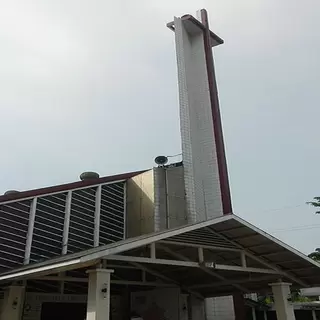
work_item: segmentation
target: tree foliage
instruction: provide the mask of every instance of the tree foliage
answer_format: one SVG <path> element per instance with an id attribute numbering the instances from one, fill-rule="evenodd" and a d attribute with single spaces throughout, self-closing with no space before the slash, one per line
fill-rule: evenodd
<path id="1" fill-rule="evenodd" d="M 308 256 L 310 258 L 320 263 L 320 248 L 317 248 L 315 251 L 315 252 L 310 253 Z"/>
<path id="2" fill-rule="evenodd" d="M 291 293 L 291 297 L 289 298 L 291 302 L 306 302 L 313 301 L 313 299 L 306 297 L 302 296 L 300 290 L 293 290 Z M 274 300 L 272 295 L 262 295 L 258 296 L 258 302 L 264 305 L 269 305 L 274 303 Z M 319 209 L 319 211 L 316 211 L 316 214 L 320 214 L 320 197 L 315 197 L 314 196 L 313 201 L 307 202 L 307 204 Z M 309 254 L 308 257 L 320 263 L 320 248 L 316 248 L 315 251 Z"/>
<path id="3" fill-rule="evenodd" d="M 307 302 L 311 301 L 310 298 L 306 297 L 301 295 L 301 291 L 299 290 L 293 290 L 291 293 L 291 301 L 294 302 Z"/>
<path id="4" fill-rule="evenodd" d="M 320 248 L 316 248 L 315 251 L 309 254 L 308 257 L 320 263 Z M 312 205 L 313 207 L 320 208 L 320 197 L 315 197 L 314 196 L 313 201 L 307 202 L 308 205 Z M 320 214 L 320 211 L 316 211 L 316 214 Z"/>
<path id="5" fill-rule="evenodd" d="M 293 290 L 292 292 L 291 290 L 291 295 L 288 299 L 292 302 L 308 302 L 312 301 L 310 298 L 302 296 L 300 290 Z M 273 295 L 260 295 L 262 296 L 258 296 L 258 302 L 262 305 L 271 305 L 275 302 L 274 301 Z"/>
<path id="6" fill-rule="evenodd" d="M 313 201 L 307 202 L 308 205 L 312 205 L 313 207 L 320 208 L 320 197 L 315 197 L 314 196 Z M 316 211 L 316 214 L 320 214 L 320 211 Z"/>

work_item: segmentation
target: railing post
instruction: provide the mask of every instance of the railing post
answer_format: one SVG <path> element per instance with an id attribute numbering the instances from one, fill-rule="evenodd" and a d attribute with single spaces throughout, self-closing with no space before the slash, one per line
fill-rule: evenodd
<path id="1" fill-rule="evenodd" d="M 65 208 L 64 225 L 63 233 L 62 248 L 62 254 L 67 254 L 68 246 L 69 231 L 70 219 L 71 208 L 72 194 L 72 190 L 68 191 L 66 198 Z"/>
<path id="2" fill-rule="evenodd" d="M 95 204 L 95 208 L 94 227 L 94 245 L 95 247 L 99 246 L 99 242 L 100 226 L 100 221 L 101 203 L 101 195 L 102 187 L 103 186 L 99 185 L 96 190 Z"/>
<path id="3" fill-rule="evenodd" d="M 127 220 L 127 189 L 127 182 L 125 182 L 123 187 L 124 187 L 124 200 L 123 220 L 124 224 L 123 225 L 123 239 L 126 239 L 127 237 L 127 224 L 126 226 Z"/>
<path id="4" fill-rule="evenodd" d="M 33 234 L 35 218 L 37 202 L 37 197 L 34 197 L 31 203 L 29 217 L 28 228 L 26 242 L 25 253 L 24 260 L 24 264 L 29 264 L 30 260 L 31 249 Z"/>

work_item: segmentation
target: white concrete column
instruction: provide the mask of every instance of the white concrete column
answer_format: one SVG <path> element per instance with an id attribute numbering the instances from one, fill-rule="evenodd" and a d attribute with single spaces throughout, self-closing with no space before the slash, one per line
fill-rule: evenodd
<path id="1" fill-rule="evenodd" d="M 5 293 L 4 301 L 3 302 L 2 311 L 0 317 L 1 320 L 21 320 L 23 312 L 24 301 L 25 295 L 25 287 L 23 286 L 10 286 L 8 290 Z"/>
<path id="2" fill-rule="evenodd" d="M 272 289 L 275 305 L 277 317 L 278 320 L 295 320 L 294 308 L 293 307 L 292 303 L 288 301 L 291 296 L 290 288 L 291 284 L 289 283 L 279 282 L 277 283 L 272 283 L 269 285 L 273 288 Z"/>
<path id="3" fill-rule="evenodd" d="M 87 272 L 89 275 L 88 290 L 87 311 L 87 315 L 86 320 L 109 320 L 110 316 L 110 277 L 114 270 L 102 269 L 88 270 Z"/>

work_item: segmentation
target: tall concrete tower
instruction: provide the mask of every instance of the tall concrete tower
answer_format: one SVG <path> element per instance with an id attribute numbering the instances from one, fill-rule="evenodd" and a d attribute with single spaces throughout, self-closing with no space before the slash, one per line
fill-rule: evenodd
<path id="1" fill-rule="evenodd" d="M 185 15 L 179 18 L 175 17 L 173 22 L 168 23 L 168 27 L 175 32 L 176 53 L 178 69 L 179 98 L 180 112 L 180 123 L 186 199 L 187 218 L 189 223 L 200 221 L 232 213 L 231 200 L 222 128 L 213 59 L 212 48 L 223 43 L 222 39 L 212 32 L 209 28 L 207 13 L 203 8 L 200 12 L 200 21 L 190 15 Z"/>

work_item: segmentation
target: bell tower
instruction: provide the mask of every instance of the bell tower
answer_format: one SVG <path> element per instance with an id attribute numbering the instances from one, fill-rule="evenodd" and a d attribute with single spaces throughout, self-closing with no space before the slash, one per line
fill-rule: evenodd
<path id="1" fill-rule="evenodd" d="M 175 17 L 173 21 L 167 24 L 168 28 L 174 31 L 175 35 L 176 54 L 178 70 L 180 123 L 182 150 L 182 155 L 184 167 L 184 180 L 185 184 L 187 213 L 188 222 L 192 223 L 232 213 L 231 199 L 227 168 L 220 111 L 213 57 L 212 48 L 223 44 L 223 40 L 209 29 L 207 10 L 201 9 L 199 20 L 190 15 L 185 15 L 181 17 Z"/>

